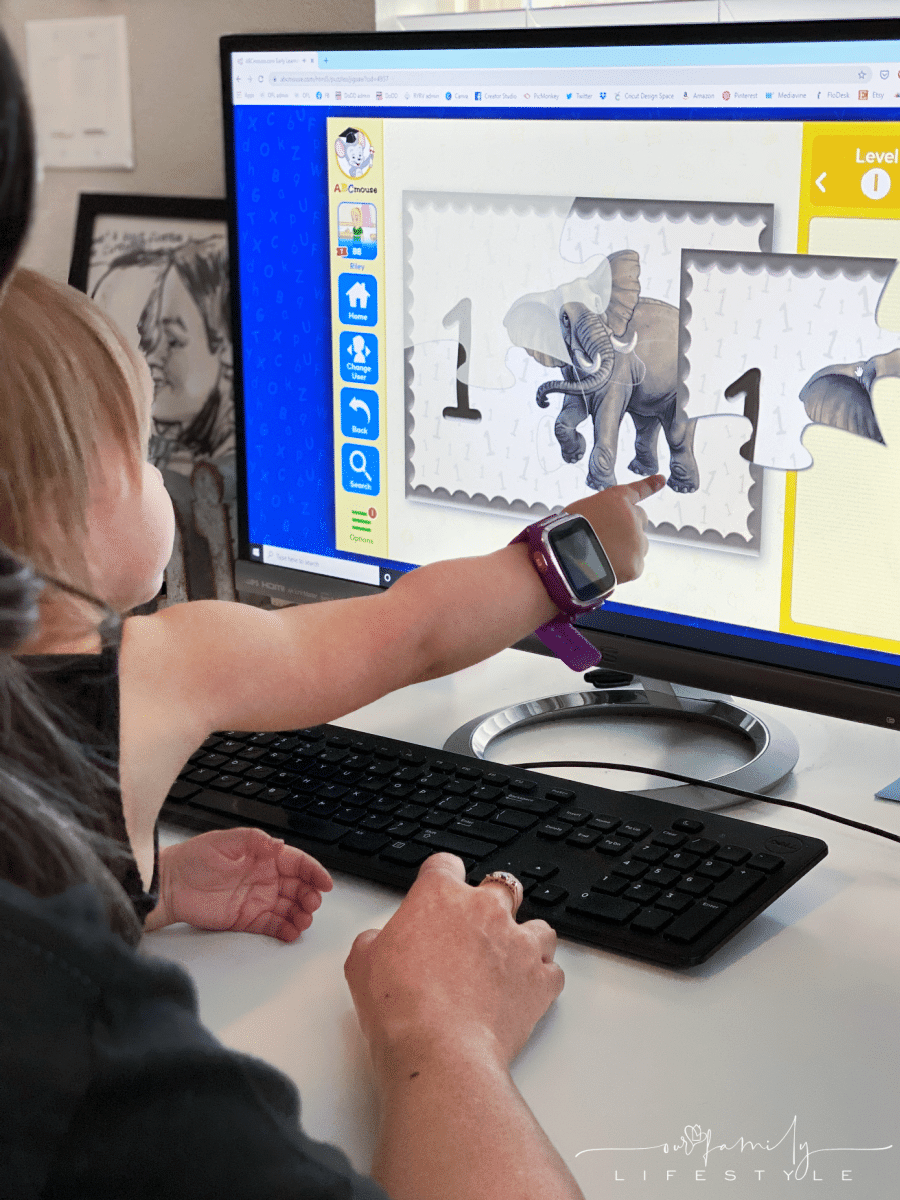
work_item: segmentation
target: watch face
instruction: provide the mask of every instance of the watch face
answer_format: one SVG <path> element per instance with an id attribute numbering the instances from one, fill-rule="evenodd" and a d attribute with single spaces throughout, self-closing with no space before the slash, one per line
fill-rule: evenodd
<path id="1" fill-rule="evenodd" d="M 588 603 L 601 599 L 615 587 L 616 582 L 615 575 L 600 542 L 586 518 L 579 517 L 557 530 L 549 530 L 547 536 L 558 563 L 575 597 L 581 602 Z"/>

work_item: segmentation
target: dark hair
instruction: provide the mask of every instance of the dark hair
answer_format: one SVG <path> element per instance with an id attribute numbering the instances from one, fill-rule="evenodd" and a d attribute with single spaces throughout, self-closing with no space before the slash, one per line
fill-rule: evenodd
<path id="1" fill-rule="evenodd" d="M 131 944 L 139 942 L 142 928 L 129 898 L 107 864 L 131 863 L 130 850 L 115 836 L 109 816 L 119 801 L 118 785 L 101 755 L 78 737 L 79 723 L 76 715 L 51 703 L 38 682 L 12 655 L 36 630 L 39 620 L 38 598 L 46 585 L 29 567 L 0 546 L 0 876 L 41 897 L 55 895 L 82 881 L 93 884 L 105 902 L 111 927 Z M 99 626 L 102 630 L 118 619 L 114 613 Z"/>
<path id="2" fill-rule="evenodd" d="M 0 30 L 0 283 L 6 277 L 16 257 L 29 226 L 35 186 L 35 143 L 30 109 L 19 72 L 7 41 Z"/>

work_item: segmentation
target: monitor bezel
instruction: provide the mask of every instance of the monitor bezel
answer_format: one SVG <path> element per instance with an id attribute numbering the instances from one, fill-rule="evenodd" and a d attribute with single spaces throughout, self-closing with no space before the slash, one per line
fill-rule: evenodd
<path id="1" fill-rule="evenodd" d="M 782 43 L 900 41 L 900 19 L 882 18 L 744 23 L 578 27 L 544 29 L 367 33 L 233 34 L 220 38 L 220 55 L 234 354 L 235 415 L 237 444 L 238 553 L 234 568 L 237 593 L 292 605 L 382 593 L 383 588 L 263 563 L 251 557 L 246 506 L 241 502 L 246 493 L 246 477 L 241 319 L 238 291 L 239 254 L 237 232 L 233 106 L 231 100 L 231 54 L 248 52 L 452 49 L 605 46 L 675 46 Z M 760 662 L 717 648 L 713 651 L 655 641 L 648 637 L 591 627 L 590 617 L 578 625 L 603 655 L 603 665 L 635 674 L 889 728 L 900 728 L 900 678 L 896 689 L 847 679 L 810 666 L 834 664 L 834 655 L 810 649 L 799 652 L 809 663 L 802 667 Z M 529 637 L 516 644 L 519 649 L 549 655 L 549 651 L 536 637 Z"/>

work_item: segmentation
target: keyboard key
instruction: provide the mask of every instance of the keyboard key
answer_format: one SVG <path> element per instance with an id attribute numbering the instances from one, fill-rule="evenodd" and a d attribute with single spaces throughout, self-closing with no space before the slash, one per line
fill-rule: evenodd
<path id="1" fill-rule="evenodd" d="M 446 796 L 435 805 L 435 811 L 448 812 L 454 814 L 461 812 L 469 803 L 466 797 L 456 796 Z"/>
<path id="2" fill-rule="evenodd" d="M 229 756 L 219 753 L 214 753 L 210 752 L 201 754 L 196 757 L 191 755 L 191 761 L 195 761 L 198 767 L 217 768 L 226 762 Z"/>
<path id="3" fill-rule="evenodd" d="M 598 843 L 596 849 L 603 854 L 616 855 L 623 853 L 631 849 L 632 843 L 628 840 L 607 836 Z"/>
<path id="4" fill-rule="evenodd" d="M 502 809 L 492 817 L 492 821 L 501 824 L 523 831 L 529 829 L 537 822 L 538 818 L 533 815 L 509 809 Z"/>
<path id="5" fill-rule="evenodd" d="M 657 932 L 671 922 L 672 914 L 661 909 L 653 907 L 641 910 L 631 923 L 631 929 L 649 933 Z"/>
<path id="6" fill-rule="evenodd" d="M 651 903 L 660 893 L 660 889 L 642 881 L 631 884 L 624 893 L 624 898 L 643 904 Z"/>
<path id="7" fill-rule="evenodd" d="M 481 778 L 481 772 L 473 767 L 465 766 L 458 766 L 456 769 L 456 775 L 463 778 L 475 781 L 479 781 Z"/>
<path id="8" fill-rule="evenodd" d="M 548 789 L 547 798 L 564 803 L 575 799 L 576 793 L 570 790 L 558 788 Z"/>
<path id="9" fill-rule="evenodd" d="M 330 819 L 337 823 L 351 826 L 355 825 L 359 822 L 361 813 L 359 809 L 344 805 L 340 805 Z"/>
<path id="10" fill-rule="evenodd" d="M 683 892 L 696 896 L 703 896 L 711 889 L 712 885 L 711 881 L 696 875 L 687 875 L 680 880 L 675 886 L 677 890 Z"/>
<path id="11" fill-rule="evenodd" d="M 399 838 L 406 839 L 410 837 L 418 830 L 419 826 L 417 822 L 412 821 L 394 820 L 392 824 L 388 827 L 386 831 L 389 836 L 395 839 Z"/>
<path id="12" fill-rule="evenodd" d="M 715 857 L 734 865 L 740 865 L 750 858 L 751 852 L 747 849 L 740 847 L 727 845 L 721 847 L 716 853 Z"/>
<path id="13" fill-rule="evenodd" d="M 228 774 L 219 774 L 209 781 L 207 786 L 216 790 L 225 792 L 232 791 L 241 781 L 241 777 Z"/>
<path id="14" fill-rule="evenodd" d="M 501 787 L 480 785 L 471 794 L 472 801 L 493 802 L 503 795 Z"/>
<path id="15" fill-rule="evenodd" d="M 398 782 L 411 782 L 420 778 L 422 771 L 418 766 L 410 765 L 402 767 L 394 773 L 393 779 Z"/>
<path id="16" fill-rule="evenodd" d="M 718 848 L 718 843 L 705 838 L 694 838 L 687 842 L 684 848 L 685 852 L 698 855 L 702 858 L 707 857 L 715 852 Z"/>
<path id="17" fill-rule="evenodd" d="M 768 873 L 772 873 L 784 866 L 784 860 L 778 856 L 766 853 L 757 853 L 750 858 L 747 863 L 747 868 L 758 869 Z"/>
<path id="18" fill-rule="evenodd" d="M 484 820 L 492 818 L 496 811 L 496 806 L 485 802 L 476 802 L 468 802 L 464 810 L 464 815 L 473 819 Z"/>
<path id="19" fill-rule="evenodd" d="M 553 802 L 541 798 L 524 796 L 511 792 L 504 798 L 503 803 L 505 807 L 525 812 L 533 813 L 538 816 L 550 814 L 555 811 L 556 806 Z"/>
<path id="20" fill-rule="evenodd" d="M 187 774 L 184 778 L 188 781 L 199 785 L 203 785 L 207 784 L 218 776 L 219 772 L 212 768 L 196 768 Z"/>
<path id="21" fill-rule="evenodd" d="M 436 810 L 427 813 L 422 817 L 422 824 L 430 828 L 438 829 L 442 829 L 449 825 L 453 819 L 453 814 L 449 813 L 443 813 Z"/>
<path id="22" fill-rule="evenodd" d="M 669 888 L 680 877 L 677 871 L 664 867 L 655 867 L 647 873 L 645 877 L 646 881 L 663 888 Z"/>
<path id="23" fill-rule="evenodd" d="M 358 828 L 370 831 L 380 831 L 385 829 L 393 823 L 393 819 L 390 815 L 377 813 L 368 813 L 362 819 L 358 819 Z"/>
<path id="24" fill-rule="evenodd" d="M 531 878 L 538 880 L 547 880 L 558 873 L 558 868 L 555 864 L 547 862 L 539 862 L 520 869 L 519 874 Z"/>
<path id="25" fill-rule="evenodd" d="M 555 814 L 557 820 L 564 821 L 574 825 L 578 825 L 583 823 L 588 820 L 591 814 L 588 810 L 570 807 L 566 807 Z"/>
<path id="26" fill-rule="evenodd" d="M 690 896 L 682 893 L 667 891 L 662 894 L 656 901 L 657 906 L 676 913 L 681 913 L 691 906 L 693 902 Z"/>
<path id="27" fill-rule="evenodd" d="M 486 783 L 502 788 L 509 783 L 509 777 L 501 772 L 492 770 L 482 772 L 482 778 Z"/>
<path id="28" fill-rule="evenodd" d="M 489 843 L 443 830 L 437 830 L 427 829 L 416 835 L 415 841 L 421 844 L 429 846 L 436 850 L 446 851 L 462 856 L 466 856 L 478 860 L 485 857 L 494 851 L 495 847 Z"/>
<path id="29" fill-rule="evenodd" d="M 402 799 L 406 798 L 415 790 L 413 784 L 406 782 L 399 782 L 393 779 L 387 785 L 381 793 L 386 796 L 391 796 Z"/>
<path id="30" fill-rule="evenodd" d="M 426 858 L 430 856 L 433 850 L 425 846 L 421 846 L 411 842 L 401 840 L 390 844 L 387 848 L 382 850 L 379 857 L 395 864 L 412 867 L 418 867 Z"/>
<path id="31" fill-rule="evenodd" d="M 339 807 L 338 802 L 330 800 L 313 799 L 307 805 L 304 811 L 309 815 L 321 818 L 329 818 Z"/>
<path id="32" fill-rule="evenodd" d="M 460 779 L 456 780 L 451 780 L 444 784 L 442 790 L 453 795 L 464 796 L 468 796 L 475 786 L 473 782 L 465 779 Z"/>
<path id="33" fill-rule="evenodd" d="M 686 840 L 686 836 L 670 830 L 666 830 L 654 836 L 651 840 L 654 844 L 665 846 L 671 849 L 675 849 L 681 846 Z"/>
<path id="34" fill-rule="evenodd" d="M 592 884 L 592 890 L 608 895 L 618 895 L 622 893 L 629 884 L 627 879 L 621 876 L 610 874 L 602 877 Z"/>
<path id="35" fill-rule="evenodd" d="M 427 788 L 419 788 L 413 792 L 409 799 L 413 803 L 427 806 L 442 798 L 441 793 L 435 789 Z"/>
<path id="36" fill-rule="evenodd" d="M 519 793 L 530 795 L 535 791 L 537 786 L 535 782 L 516 779 L 510 781 L 510 788 Z"/>
<path id="37" fill-rule="evenodd" d="M 639 840 L 645 838 L 651 831 L 651 826 L 631 823 L 624 823 L 618 826 L 617 835 L 630 838 L 634 840 Z"/>
<path id="38" fill-rule="evenodd" d="M 167 799 L 174 801 L 182 802 L 189 799 L 201 790 L 199 785 L 180 780 L 178 780 L 171 786 Z"/>
<path id="39" fill-rule="evenodd" d="M 578 846 L 588 850 L 593 847 L 602 835 L 599 831 L 593 831 L 586 829 L 577 829 L 573 834 L 566 839 L 567 845 Z"/>
<path id="40" fill-rule="evenodd" d="M 704 829 L 704 825 L 701 821 L 691 818 L 682 818 L 672 822 L 672 828 L 681 831 L 688 833 L 699 833 Z"/>
<path id="41" fill-rule="evenodd" d="M 451 832 L 473 837 L 492 842 L 497 845 L 506 845 L 517 838 L 517 832 L 512 829 L 487 822 L 474 820 L 465 816 L 459 816 L 449 827 Z"/>
<path id="42" fill-rule="evenodd" d="M 558 886 L 550 884 L 537 887 L 528 893 L 528 899 L 533 903 L 542 906 L 553 906 L 559 903 L 568 896 L 568 892 Z"/>
<path id="43" fill-rule="evenodd" d="M 265 787 L 257 794 L 256 799 L 262 802 L 273 804 L 279 804 L 291 794 L 286 789 L 273 787 Z"/>
<path id="44" fill-rule="evenodd" d="M 372 793 L 359 788 L 348 790 L 341 799 L 343 804 L 350 805 L 360 808 L 365 807 L 372 801 L 373 797 Z"/>
<path id="45" fill-rule="evenodd" d="M 690 942 L 695 940 L 728 910 L 726 905 L 707 901 L 703 901 L 678 917 L 666 930 L 666 937 L 672 940 L 680 942 Z"/>
<path id="46" fill-rule="evenodd" d="M 721 880 L 729 874 L 731 869 L 728 864 L 712 859 L 707 859 L 700 863 L 696 869 L 696 874 L 709 878 L 715 881 Z"/>
<path id="47" fill-rule="evenodd" d="M 254 796 L 263 789 L 263 784 L 249 780 L 242 780 L 233 790 L 234 795 L 249 797 Z"/>
<path id="48" fill-rule="evenodd" d="M 552 821 L 547 821 L 538 826 L 536 830 L 537 835 L 548 840 L 560 840 L 566 837 L 572 830 L 572 826 L 564 823 Z"/>
<path id="49" fill-rule="evenodd" d="M 616 924 L 623 924 L 633 918 L 639 910 L 639 904 L 621 898 L 601 895 L 591 892 L 582 895 L 565 906 L 567 911 Z"/>
<path id="50" fill-rule="evenodd" d="M 642 877 L 647 870 L 647 864 L 633 858 L 626 858 L 612 865 L 610 869 L 613 874 L 617 874 L 629 879 L 634 879 Z"/>
<path id="51" fill-rule="evenodd" d="M 319 760 L 323 762 L 336 764 L 341 762 L 348 757 L 348 753 L 346 749 L 329 748 L 320 752 L 318 756 Z"/>
<path id="52" fill-rule="evenodd" d="M 267 752 L 266 748 L 259 746 L 243 746 L 237 753 L 238 756 L 249 761 L 255 761 L 264 756 Z"/>
<path id="53" fill-rule="evenodd" d="M 344 786 L 331 783 L 327 783 L 318 786 L 315 790 L 315 795 L 321 799 L 330 800 L 336 800 L 341 799 L 347 795 L 350 789 Z"/>
<path id="54" fill-rule="evenodd" d="M 608 816 L 598 816 L 600 815 L 591 818 L 588 822 L 588 828 L 597 829 L 603 832 L 609 833 L 616 829 L 620 822 L 619 820 Z"/>
<path id="55" fill-rule="evenodd" d="M 760 872 L 740 868 L 733 871 L 729 877 L 715 886 L 709 896 L 711 900 L 729 903 L 736 903 L 748 895 L 764 880 L 765 876 Z"/>
<path id="56" fill-rule="evenodd" d="M 384 849 L 390 842 L 390 838 L 380 833 L 359 829 L 350 832 L 341 842 L 341 847 L 355 853 L 367 855 L 373 855 Z"/>
<path id="57" fill-rule="evenodd" d="M 426 755 L 420 751 L 410 747 L 402 750 L 399 755 L 400 760 L 405 763 L 416 765 L 423 765 L 427 760 Z"/>
<path id="58" fill-rule="evenodd" d="M 301 837 L 333 845 L 347 834 L 346 827 L 339 825 L 302 813 L 288 812 L 288 826 Z"/>
<path id="59" fill-rule="evenodd" d="M 393 814 L 395 819 L 416 822 L 428 811 L 424 806 L 408 803 L 400 806 Z"/>
<path id="60" fill-rule="evenodd" d="M 648 844 L 636 848 L 632 852 L 632 856 L 636 859 L 652 864 L 656 864 L 665 859 L 668 853 L 667 848 Z"/>
<path id="61" fill-rule="evenodd" d="M 681 851 L 675 851 L 666 858 L 663 865 L 682 872 L 686 872 L 694 869 L 700 860 L 696 855 L 691 855 Z"/>
<path id="62" fill-rule="evenodd" d="M 400 806 L 400 800 L 386 796 L 376 796 L 370 802 L 368 806 L 368 811 L 373 812 L 391 814 Z"/>

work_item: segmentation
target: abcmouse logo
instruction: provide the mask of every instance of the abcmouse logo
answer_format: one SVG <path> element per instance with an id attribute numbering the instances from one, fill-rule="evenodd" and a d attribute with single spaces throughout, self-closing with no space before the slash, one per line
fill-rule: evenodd
<path id="1" fill-rule="evenodd" d="M 367 174 L 373 164 L 374 158 L 374 151 L 370 140 L 363 130 L 353 127 L 348 127 L 336 137 L 334 148 L 338 164 L 343 174 L 352 179 L 361 178 Z"/>

